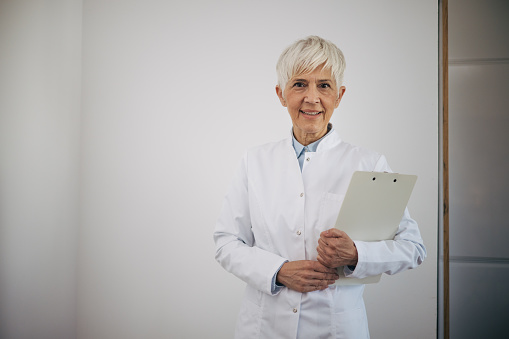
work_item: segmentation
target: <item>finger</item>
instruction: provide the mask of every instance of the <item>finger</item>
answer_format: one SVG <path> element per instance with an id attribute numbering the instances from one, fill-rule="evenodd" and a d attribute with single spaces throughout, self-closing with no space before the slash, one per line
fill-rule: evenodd
<path id="1" fill-rule="evenodd" d="M 329 245 L 326 246 L 320 243 L 316 249 L 317 251 L 321 251 L 322 253 L 326 253 L 329 255 L 333 254 L 336 250 L 337 246 L 336 245 L 329 242 Z"/>
<path id="2" fill-rule="evenodd" d="M 305 286 L 300 286 L 295 288 L 296 291 L 301 292 L 303 293 L 308 292 L 316 291 L 316 285 L 307 285 Z"/>
<path id="3" fill-rule="evenodd" d="M 336 280 L 337 279 L 325 279 L 321 281 L 320 289 L 322 290 L 328 288 L 328 286 L 334 284 Z"/>
<path id="4" fill-rule="evenodd" d="M 327 264 L 320 254 L 319 254 L 317 258 L 317 261 L 321 264 L 325 266 Z"/>
<path id="5" fill-rule="evenodd" d="M 322 255 L 323 256 L 330 256 L 330 254 L 334 252 L 333 248 L 326 246 L 322 244 L 319 244 L 316 249 L 318 254 Z"/>
<path id="6" fill-rule="evenodd" d="M 321 290 L 328 288 L 328 284 L 324 283 L 326 282 L 322 280 L 316 280 L 310 284 L 302 286 L 298 289 L 302 292 L 309 292 Z"/>
<path id="7" fill-rule="evenodd" d="M 336 272 L 332 274 L 327 274 L 325 278 L 326 281 L 327 279 L 328 284 L 334 283 L 335 281 L 335 280 L 339 279 L 339 274 L 338 274 L 336 269 L 334 269 Z"/>
<path id="8" fill-rule="evenodd" d="M 313 272 L 306 275 L 302 280 L 304 284 L 309 284 L 316 285 L 318 280 L 319 281 L 325 280 L 329 280 L 333 279 L 337 272 L 333 269 L 329 269 L 329 271 L 327 272 Z"/>
<path id="9" fill-rule="evenodd" d="M 331 243 L 330 246 L 320 246 L 320 245 L 317 247 L 317 251 L 324 259 L 327 258 L 333 257 L 336 252 L 336 246 L 333 246 Z"/>
<path id="10" fill-rule="evenodd" d="M 336 271 L 337 267 L 342 266 L 337 262 L 335 262 L 332 258 L 327 256 L 323 256 L 319 255 L 317 258 L 317 260 L 319 263 L 329 269 L 328 270 L 328 271 L 323 273 L 326 273 L 333 274 L 337 273 Z"/>
<path id="11" fill-rule="evenodd" d="M 314 278 L 314 279 L 323 281 L 334 280 L 338 279 L 339 277 L 336 268 L 328 268 L 328 271 L 326 272 L 318 273 Z"/>
<path id="12" fill-rule="evenodd" d="M 300 284 L 299 288 L 298 289 L 303 292 L 307 292 L 317 290 L 322 290 L 335 283 L 335 281 L 340 277 L 336 275 L 334 278 L 327 278 L 317 279 Z"/>
<path id="13" fill-rule="evenodd" d="M 324 285 L 321 281 L 317 281 L 313 286 L 312 284 L 312 291 L 317 291 L 326 289 L 329 286 L 325 284 Z"/>
<path id="14" fill-rule="evenodd" d="M 332 266 L 331 263 L 332 262 L 328 262 L 330 261 L 325 259 L 319 258 L 321 264 L 327 267 Z"/>
<path id="15" fill-rule="evenodd" d="M 316 249 L 319 255 L 325 256 L 324 255 L 326 254 L 326 247 L 322 245 L 319 245 Z"/>
<path id="16" fill-rule="evenodd" d="M 345 233 L 342 231 L 335 228 L 331 228 L 331 229 L 325 231 L 320 234 L 320 237 L 329 238 L 338 238 L 343 237 Z"/>
<path id="17" fill-rule="evenodd" d="M 332 273 L 336 272 L 332 269 L 328 267 L 317 261 L 315 261 L 313 266 L 313 270 L 318 273 Z M 327 261 L 326 258 L 323 258 L 323 255 L 322 258 L 325 261 Z"/>
<path id="18" fill-rule="evenodd" d="M 336 273 L 335 269 L 329 269 L 329 272 L 314 272 L 311 274 L 307 275 L 304 279 L 305 284 L 316 284 L 318 280 L 319 281 L 328 280 L 332 280 L 336 274 Z"/>
<path id="19" fill-rule="evenodd" d="M 317 260 L 322 266 L 327 267 L 329 266 L 323 264 L 325 263 L 323 262 L 327 263 L 330 258 L 327 254 L 322 251 L 319 251 L 318 253 Z M 321 271 L 323 271 L 322 269 Z"/>
<path id="20" fill-rule="evenodd" d="M 335 282 L 335 280 L 339 279 L 339 276 L 337 272 L 337 269 L 333 268 L 334 273 L 326 273 L 324 274 L 318 279 L 317 280 L 321 281 L 322 284 L 328 285 L 334 282 Z"/>
<path id="21" fill-rule="evenodd" d="M 329 245 L 327 239 L 328 238 L 319 238 L 318 241 L 319 246 L 327 247 Z"/>
<path id="22" fill-rule="evenodd" d="M 318 261 L 318 256 L 316 260 L 328 270 L 323 270 L 320 272 L 324 273 L 333 274 L 335 273 L 334 269 L 335 267 L 334 265 L 335 263 L 332 256 L 325 255 L 321 255 Z"/>

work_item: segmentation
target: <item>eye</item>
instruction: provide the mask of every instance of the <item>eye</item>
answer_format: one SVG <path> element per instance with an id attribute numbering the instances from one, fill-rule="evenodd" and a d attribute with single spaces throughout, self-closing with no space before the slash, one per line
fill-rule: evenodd
<path id="1" fill-rule="evenodd" d="M 302 82 L 295 82 L 293 85 L 293 87 L 303 87 L 306 85 Z"/>
<path id="2" fill-rule="evenodd" d="M 330 84 L 326 83 L 323 83 L 319 84 L 319 87 L 322 88 L 329 88 L 331 87 Z"/>

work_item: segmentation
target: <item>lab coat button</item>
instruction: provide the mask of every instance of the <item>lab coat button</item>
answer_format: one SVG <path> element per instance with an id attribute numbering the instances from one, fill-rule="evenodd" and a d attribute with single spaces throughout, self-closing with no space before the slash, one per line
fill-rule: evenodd
<path id="1" fill-rule="evenodd" d="M 309 157 L 305 159 L 307 160 L 305 161 L 308 161 L 309 163 L 310 159 Z"/>
<path id="2" fill-rule="evenodd" d="M 294 308 L 293 311 L 293 313 L 297 313 L 298 309 L 297 311 L 297 308 Z"/>
<path id="3" fill-rule="evenodd" d="M 296 232 L 298 234 L 296 235 L 301 235 L 301 231 L 300 230 Z"/>
<path id="4" fill-rule="evenodd" d="M 302 193 L 301 192 L 300 197 L 303 197 L 304 195 L 304 193 Z"/>

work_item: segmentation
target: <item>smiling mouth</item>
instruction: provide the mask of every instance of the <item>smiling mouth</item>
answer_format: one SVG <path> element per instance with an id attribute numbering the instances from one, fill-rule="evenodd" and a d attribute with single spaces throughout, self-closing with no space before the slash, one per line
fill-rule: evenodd
<path id="1" fill-rule="evenodd" d="M 311 116 L 314 116 L 319 114 L 323 112 L 321 111 L 311 112 L 307 112 L 300 110 L 300 113 Z"/>

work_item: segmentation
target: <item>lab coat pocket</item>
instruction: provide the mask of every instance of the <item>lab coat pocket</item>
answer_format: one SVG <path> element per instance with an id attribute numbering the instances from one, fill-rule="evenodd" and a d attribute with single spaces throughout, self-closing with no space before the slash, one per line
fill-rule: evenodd
<path id="1" fill-rule="evenodd" d="M 235 338 L 258 338 L 260 331 L 260 322 L 262 317 L 261 306 L 262 292 L 248 285 L 246 288 L 244 296 L 241 305 L 236 326 L 236 331 Z"/>
<path id="2" fill-rule="evenodd" d="M 345 196 L 341 194 L 337 194 L 328 192 L 324 192 L 321 199 L 319 217 L 319 222 L 318 227 L 320 228 L 320 232 L 334 227 L 338 215 Z"/>
<path id="3" fill-rule="evenodd" d="M 369 339 L 369 333 L 366 315 L 365 310 L 361 308 L 354 309 L 338 313 L 333 313 L 333 323 L 336 329 L 336 334 L 335 338 L 340 339 Z"/>

